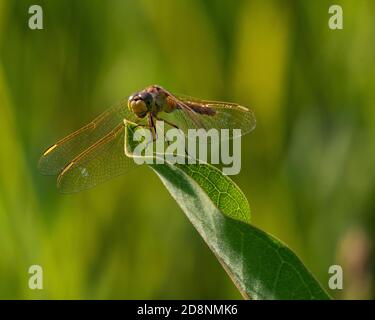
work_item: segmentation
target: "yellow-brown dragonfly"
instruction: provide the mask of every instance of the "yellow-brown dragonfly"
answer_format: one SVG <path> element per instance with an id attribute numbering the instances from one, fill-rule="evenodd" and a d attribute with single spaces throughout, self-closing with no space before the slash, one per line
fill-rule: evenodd
<path id="1" fill-rule="evenodd" d="M 241 135 L 246 134 L 255 128 L 256 121 L 253 112 L 249 109 L 234 103 L 211 101 L 198 99 L 186 96 L 175 95 L 156 85 L 152 85 L 143 90 L 132 95 L 127 99 L 120 102 L 102 114 L 85 126 L 57 142 L 45 151 L 39 161 L 40 173 L 48 175 L 58 175 L 57 184 L 60 191 L 64 193 L 74 192 L 90 188 L 100 183 L 126 172 L 135 165 L 133 160 L 124 154 L 124 119 L 148 127 L 154 138 L 156 130 L 155 126 L 156 120 L 163 121 L 169 125 L 180 129 L 185 132 L 189 129 L 241 129 Z"/>

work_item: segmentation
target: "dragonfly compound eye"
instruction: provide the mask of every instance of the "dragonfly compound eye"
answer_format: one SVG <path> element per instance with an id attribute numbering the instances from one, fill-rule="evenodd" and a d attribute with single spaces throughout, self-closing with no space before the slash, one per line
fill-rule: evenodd
<path id="1" fill-rule="evenodd" d="M 151 106 L 151 105 L 153 101 L 153 97 L 149 92 L 143 91 L 138 94 L 139 98 L 145 102 L 147 106 Z"/>
<path id="2" fill-rule="evenodd" d="M 139 99 L 135 100 L 135 99 L 130 101 L 130 107 L 133 112 L 140 118 L 141 118 L 145 117 L 148 111 L 148 109 L 145 102 L 143 100 Z"/>

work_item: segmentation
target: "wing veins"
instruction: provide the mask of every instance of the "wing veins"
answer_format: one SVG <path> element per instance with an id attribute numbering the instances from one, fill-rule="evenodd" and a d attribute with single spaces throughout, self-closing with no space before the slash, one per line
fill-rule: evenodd
<path id="1" fill-rule="evenodd" d="M 116 138 L 117 134 L 123 129 L 124 125 L 125 124 L 120 124 L 114 129 L 110 132 L 81 153 L 77 156 L 69 163 L 68 163 L 59 175 L 57 179 L 58 186 L 61 180 L 68 171 L 77 164 L 83 159 L 84 160 L 89 155 L 97 148 Z"/>

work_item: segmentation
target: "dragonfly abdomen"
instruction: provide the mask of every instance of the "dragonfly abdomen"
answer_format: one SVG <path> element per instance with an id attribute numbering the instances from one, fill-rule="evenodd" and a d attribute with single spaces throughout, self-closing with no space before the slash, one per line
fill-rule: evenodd
<path id="1" fill-rule="evenodd" d="M 217 113 L 216 112 L 214 109 L 207 106 L 203 106 L 197 103 L 191 102 L 183 102 L 189 107 L 196 113 L 204 115 L 213 116 Z"/>

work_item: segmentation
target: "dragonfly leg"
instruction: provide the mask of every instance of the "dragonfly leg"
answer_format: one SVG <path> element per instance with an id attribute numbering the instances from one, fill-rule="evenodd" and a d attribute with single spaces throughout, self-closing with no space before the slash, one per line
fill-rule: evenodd
<path id="1" fill-rule="evenodd" d="M 147 145 L 152 143 L 158 139 L 158 137 L 154 121 L 152 114 L 149 114 L 148 117 L 148 124 L 147 126 L 150 130 L 152 135 L 152 139 L 149 141 Z"/>
<path id="2" fill-rule="evenodd" d="M 144 119 L 140 119 L 133 122 L 136 124 L 134 128 L 146 128 L 150 130 L 151 132 L 152 138 L 148 141 L 146 146 L 147 146 L 153 142 L 157 139 L 157 134 L 155 128 L 155 127 L 152 120 L 148 119 L 148 121 L 145 125 L 145 123 L 138 123 Z"/>
<path id="3" fill-rule="evenodd" d="M 181 129 L 176 125 L 171 122 L 168 121 L 164 119 L 160 118 L 156 116 L 155 117 L 156 119 L 160 121 L 163 121 L 169 125 L 179 130 Z M 185 150 L 185 155 L 189 157 L 190 157 L 190 156 L 186 148 L 186 147 L 185 145 L 184 152 Z M 165 140 L 167 143 L 169 147 L 169 142 L 166 138 Z"/>

